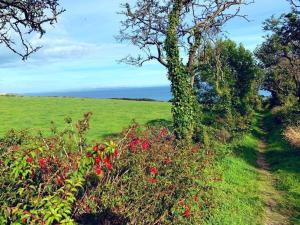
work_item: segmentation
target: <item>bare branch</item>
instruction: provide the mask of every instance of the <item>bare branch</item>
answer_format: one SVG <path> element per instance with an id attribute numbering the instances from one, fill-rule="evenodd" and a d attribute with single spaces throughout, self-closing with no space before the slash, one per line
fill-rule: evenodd
<path id="1" fill-rule="evenodd" d="M 64 10 L 59 7 L 58 0 L 0 0 L 0 44 L 3 44 L 9 49 L 13 52 L 22 57 L 23 60 L 27 59 L 29 55 L 35 52 L 41 48 L 41 46 L 34 47 L 29 42 L 26 37 L 33 33 L 37 33 L 41 37 L 45 34 L 45 30 L 43 25 L 48 24 L 52 25 L 57 22 L 57 18 Z"/>

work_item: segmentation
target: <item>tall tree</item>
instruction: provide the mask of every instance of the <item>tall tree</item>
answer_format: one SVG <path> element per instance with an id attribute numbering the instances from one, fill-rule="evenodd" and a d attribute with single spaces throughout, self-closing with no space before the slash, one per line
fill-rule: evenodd
<path id="1" fill-rule="evenodd" d="M 265 22 L 264 27 L 265 30 L 271 32 L 271 34 L 267 36 L 265 41 L 256 51 L 256 55 L 260 60 L 266 72 L 265 86 L 273 95 L 273 102 L 277 104 L 283 104 L 286 100 L 286 98 L 292 95 L 296 97 L 300 104 L 300 0 L 288 0 L 291 4 L 292 8 L 290 13 L 283 14 L 278 18 L 273 17 Z"/>
<path id="2" fill-rule="evenodd" d="M 128 3 L 123 5 L 124 10 L 121 12 L 126 18 L 121 22 L 122 26 L 118 39 L 122 42 L 126 41 L 131 43 L 141 49 L 142 53 L 136 57 L 130 56 L 126 57 L 123 61 L 130 64 L 142 66 L 145 62 L 152 60 L 156 60 L 166 68 L 168 72 L 168 77 L 171 82 L 171 90 L 173 94 L 172 110 L 173 116 L 175 133 L 178 139 L 191 140 L 195 126 L 196 100 L 195 94 L 193 89 L 195 78 L 196 60 L 205 39 L 210 38 L 220 31 L 221 28 L 227 21 L 236 16 L 245 17 L 239 14 L 241 5 L 248 4 L 243 0 L 209 0 L 205 1 L 197 0 L 137 0 L 133 7 Z"/>
<path id="3" fill-rule="evenodd" d="M 57 22 L 57 17 L 64 11 L 59 5 L 59 0 L 0 0 L 0 44 L 3 44 L 12 51 L 22 57 L 23 61 L 32 53 L 37 51 L 41 46 L 32 46 L 29 40 L 31 34 L 36 33 L 41 37 L 44 35 L 45 31 L 44 25 L 49 24 L 51 25 Z"/>

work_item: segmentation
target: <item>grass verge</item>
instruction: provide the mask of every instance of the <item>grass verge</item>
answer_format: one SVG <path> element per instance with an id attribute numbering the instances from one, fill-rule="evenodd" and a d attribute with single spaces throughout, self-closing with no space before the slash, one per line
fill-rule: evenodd
<path id="1" fill-rule="evenodd" d="M 216 206 L 212 211 L 207 221 L 207 224 L 230 225 L 236 225 L 245 224 L 249 225 L 253 224 L 262 224 L 264 213 L 264 203 L 260 193 L 260 188 L 263 184 L 258 170 L 256 167 L 257 149 L 262 132 L 258 126 L 258 122 L 257 120 L 254 126 L 252 132 L 244 136 L 239 142 L 239 144 L 233 144 L 233 146 L 227 146 L 227 148 L 233 148 L 234 152 L 220 159 L 216 164 L 215 171 L 221 175 L 221 181 L 213 183 L 213 193 L 212 193 Z M 257 119 L 260 119 L 258 115 Z"/>
<path id="2" fill-rule="evenodd" d="M 276 122 L 270 113 L 266 117 L 264 125 L 268 132 L 267 136 L 267 140 L 266 159 L 270 163 L 273 176 L 275 177 L 276 185 L 275 183 L 277 189 L 283 193 L 283 197 L 280 203 L 279 201 L 279 206 L 290 218 L 292 224 L 300 224 L 300 151 L 291 147 L 284 139 L 282 135 L 282 126 L 276 123 Z"/>

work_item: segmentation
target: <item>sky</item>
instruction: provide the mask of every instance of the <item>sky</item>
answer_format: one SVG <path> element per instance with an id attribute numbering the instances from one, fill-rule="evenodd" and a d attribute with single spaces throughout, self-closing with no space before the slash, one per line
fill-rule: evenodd
<path id="1" fill-rule="evenodd" d="M 136 67 L 120 63 L 117 61 L 132 53 L 138 53 L 137 49 L 129 44 L 120 44 L 115 39 L 120 27 L 121 16 L 117 13 L 120 9 L 120 4 L 127 0 L 87 0 L 83 1 L 61 0 L 61 6 L 67 10 L 60 17 L 55 27 L 48 27 L 46 35 L 41 39 L 32 36 L 32 44 L 44 46 L 25 62 L 2 46 L 0 46 L 0 93 L 33 93 L 81 90 L 108 87 L 129 87 L 160 86 L 169 85 L 165 68 L 153 61 L 141 67 Z M 288 3 L 284 0 L 255 0 L 255 3 L 243 7 L 241 14 L 247 14 L 250 22 L 240 18 L 233 19 L 224 27 L 225 35 L 229 38 L 243 45 L 250 50 L 254 50 L 263 40 L 262 22 L 273 15 L 279 15 L 289 9 Z"/>

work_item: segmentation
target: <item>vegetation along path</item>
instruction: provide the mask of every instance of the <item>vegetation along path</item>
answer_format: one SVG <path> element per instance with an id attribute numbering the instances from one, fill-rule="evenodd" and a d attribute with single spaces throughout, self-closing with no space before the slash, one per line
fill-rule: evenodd
<path id="1" fill-rule="evenodd" d="M 294 189 L 295 183 L 290 184 L 286 183 L 284 188 L 281 186 L 286 182 L 284 179 L 297 174 L 297 171 L 287 172 L 287 168 L 297 168 L 299 156 L 296 150 L 291 148 L 284 140 L 281 135 L 281 128 L 272 117 L 270 114 L 259 118 L 259 136 L 260 140 L 257 149 L 257 162 L 261 179 L 261 192 L 263 201 L 265 205 L 265 219 L 264 224 L 269 225 L 299 224 L 299 205 L 294 203 L 300 191 Z M 279 173 L 286 173 L 284 175 Z M 289 198 L 292 200 L 289 202 Z"/>
<path id="2" fill-rule="evenodd" d="M 213 169 L 214 172 L 216 169 L 221 176 L 220 182 L 213 182 L 212 194 L 217 206 L 212 211 L 207 223 L 205 224 L 224 225 L 238 225 L 242 224 L 253 225 L 274 225 L 278 224 L 283 225 L 287 224 L 300 225 L 300 156 L 299 151 L 292 148 L 284 139 L 282 135 L 282 126 L 275 121 L 271 114 L 257 114 L 255 121 L 252 127 L 252 131 L 247 134 L 233 146 L 226 146 L 230 149 L 234 148 L 233 153 L 227 154 L 226 158 L 221 158 Z"/>

